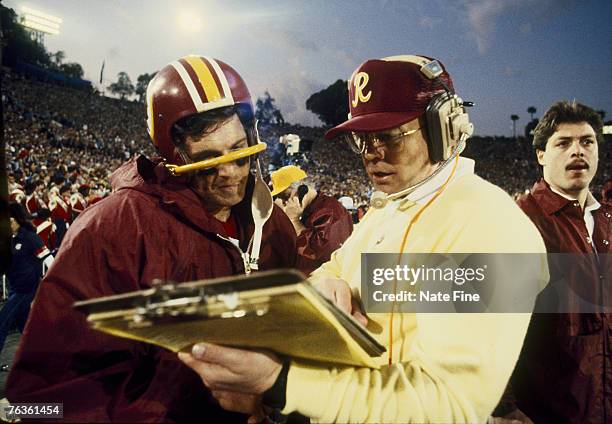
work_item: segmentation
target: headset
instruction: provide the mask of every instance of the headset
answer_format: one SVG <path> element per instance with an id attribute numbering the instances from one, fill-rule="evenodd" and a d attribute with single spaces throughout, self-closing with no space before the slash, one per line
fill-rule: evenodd
<path id="1" fill-rule="evenodd" d="M 427 134 L 430 159 L 435 163 L 447 160 L 453 154 L 453 150 L 463 134 L 467 140 L 473 133 L 473 127 L 465 108 L 474 105 L 470 102 L 464 102 L 440 77 L 444 71 L 441 64 L 436 60 L 414 55 L 400 55 L 381 58 L 385 61 L 397 61 L 413 63 L 419 67 L 422 74 L 431 80 L 436 81 L 445 91 L 433 97 L 426 109 Z"/>
<path id="2" fill-rule="evenodd" d="M 474 127 L 470 120 L 465 108 L 473 106 L 473 102 L 464 102 L 440 77 L 444 71 L 441 64 L 436 60 L 432 60 L 421 56 L 411 55 L 399 55 L 381 58 L 385 61 L 399 61 L 412 63 L 419 66 L 421 73 L 431 80 L 436 80 L 444 90 L 432 98 L 426 109 L 425 116 L 427 127 L 427 141 L 429 156 L 432 162 L 437 163 L 442 162 L 432 174 L 420 182 L 396 193 L 388 194 L 378 191 L 373 192 L 370 202 L 371 206 L 378 208 L 384 207 L 388 200 L 394 200 L 406 195 L 433 178 L 447 166 L 463 149 L 466 141 L 473 133 Z"/>

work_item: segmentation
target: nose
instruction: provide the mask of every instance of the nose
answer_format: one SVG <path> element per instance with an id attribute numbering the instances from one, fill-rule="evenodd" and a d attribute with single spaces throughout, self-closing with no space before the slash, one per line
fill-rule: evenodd
<path id="1" fill-rule="evenodd" d="M 382 147 L 382 145 L 374 146 L 372 142 L 367 142 L 363 154 L 364 159 L 368 160 L 372 160 L 376 158 L 384 159 L 384 148 L 380 148 Z"/>
<path id="2" fill-rule="evenodd" d="M 217 174 L 222 177 L 232 176 L 236 174 L 237 173 L 238 167 L 235 161 L 231 161 L 233 162 L 229 162 L 221 164 L 216 167 L 217 171 Z"/>
<path id="3" fill-rule="evenodd" d="M 572 148 L 571 152 L 572 156 L 583 157 L 584 155 L 583 147 L 579 140 L 574 140 L 572 143 Z"/>

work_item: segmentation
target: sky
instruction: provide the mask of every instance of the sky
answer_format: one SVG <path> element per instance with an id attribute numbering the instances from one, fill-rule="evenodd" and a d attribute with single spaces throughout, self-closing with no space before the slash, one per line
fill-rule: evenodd
<path id="1" fill-rule="evenodd" d="M 607 113 L 606 120 L 612 119 L 612 1 L 606 0 L 339 0 L 286 1 L 282 0 L 211 0 L 189 1 L 123 0 L 4 0 L 4 4 L 19 13 L 23 5 L 63 18 L 60 35 L 46 36 L 45 43 L 49 51 L 64 50 L 67 62 L 78 62 L 83 66 L 86 78 L 98 86 L 101 66 L 104 60 L 104 85 L 115 81 L 117 73 L 126 71 L 134 83 L 140 74 L 153 72 L 183 55 L 196 54 L 210 56 L 228 63 L 240 73 L 247 83 L 254 99 L 268 90 L 288 122 L 320 126 L 318 118 L 304 107 L 310 95 L 341 79 L 346 80 L 357 66 L 365 60 L 400 54 L 423 54 L 440 60 L 453 78 L 456 91 L 465 100 L 473 101 L 476 105 L 469 111 L 478 135 L 512 135 L 511 114 L 520 116 L 517 126 L 521 128 L 529 122 L 528 106 L 536 106 L 538 118 L 553 102 L 563 99 L 576 100 Z"/>

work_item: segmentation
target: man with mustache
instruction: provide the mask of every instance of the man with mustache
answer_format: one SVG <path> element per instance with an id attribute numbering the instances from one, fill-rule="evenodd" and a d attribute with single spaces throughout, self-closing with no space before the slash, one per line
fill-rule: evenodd
<path id="1" fill-rule="evenodd" d="M 319 422 L 438 422 L 442 423 L 485 422 L 500 398 L 517 359 L 529 321 L 530 314 L 433 313 L 389 311 L 364 315 L 359 306 L 359 295 L 365 298 L 361 278 L 362 253 L 386 253 L 395 261 L 399 254 L 492 252 L 497 253 L 544 253 L 545 246 L 536 228 L 504 191 L 474 174 L 474 161 L 460 156 L 466 140 L 473 131 L 462 101 L 455 93 L 451 77 L 439 61 L 424 56 L 402 55 L 366 61 L 356 69 L 349 81 L 349 119 L 325 134 L 327 138 L 342 137 L 360 157 L 377 192 L 372 198 L 372 206 L 342 246 L 331 255 L 331 259 L 313 272 L 310 279 L 320 291 L 363 325 L 388 351 L 377 360 L 378 369 L 317 364 L 293 358 L 284 361 L 272 353 L 248 351 L 202 343 L 196 344 L 190 354 L 180 353 L 180 358 L 197 372 L 224 408 L 232 410 L 254 411 L 260 401 L 284 414 L 297 412 Z M 502 274 L 514 284 L 519 285 L 530 265 L 525 262 L 519 270 L 500 260 Z M 545 264 L 540 261 L 537 270 L 545 270 Z"/>
<path id="2" fill-rule="evenodd" d="M 243 274 L 253 271 L 295 266 L 295 230 L 282 210 L 273 204 L 270 192 L 261 178 L 258 163 L 254 176 L 250 171 L 251 156 L 266 148 L 258 139 L 250 93 L 241 76 L 226 63 L 209 57 L 186 56 L 163 67 L 150 82 L 147 91 L 148 132 L 162 158 L 150 159 L 140 154 L 116 170 L 111 179 L 114 193 L 84 211 L 68 230 L 56 261 L 41 284 L 8 381 L 7 396 L 11 402 L 63 402 L 63 420 L 76 422 L 246 422 L 247 416 L 222 411 L 196 374 L 182 364 L 172 352 L 150 345 L 113 337 L 91 330 L 84 317 L 71 308 L 75 301 L 151 288 L 156 279 L 174 283 Z"/>
<path id="3" fill-rule="evenodd" d="M 533 143 L 539 164 L 542 168 L 543 178 L 536 182 L 529 193 L 518 200 L 518 204 L 539 229 L 549 253 L 564 253 L 562 262 L 573 261 L 568 270 L 564 270 L 564 264 L 549 260 L 552 287 L 559 280 L 555 275 L 564 275 L 563 289 L 568 295 L 567 304 L 559 304 L 570 313 L 550 313 L 533 315 L 520 358 L 512 379 L 512 390 L 516 399 L 516 406 L 534 422 L 602 423 L 612 421 L 612 316 L 609 290 L 612 286 L 612 263 L 610 259 L 612 232 L 612 205 L 599 203 L 590 192 L 589 186 L 598 169 L 598 144 L 603 141 L 601 116 L 594 110 L 575 101 L 561 101 L 552 105 L 539 122 L 535 130 Z M 589 296 L 598 296 L 592 300 L 609 309 L 584 311 L 577 303 L 578 299 L 589 300 Z"/>

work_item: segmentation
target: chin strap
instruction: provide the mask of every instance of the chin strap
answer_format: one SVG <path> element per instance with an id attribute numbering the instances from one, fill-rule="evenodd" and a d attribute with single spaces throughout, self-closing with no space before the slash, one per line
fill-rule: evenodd
<path id="1" fill-rule="evenodd" d="M 267 144 L 263 142 L 256 143 L 258 144 L 230 152 L 224 155 L 189 164 L 183 165 L 166 164 L 165 166 L 173 176 L 179 176 L 187 173 L 201 170 L 215 167 L 221 164 L 231 162 L 254 155 L 263 151 L 267 148 Z"/>

